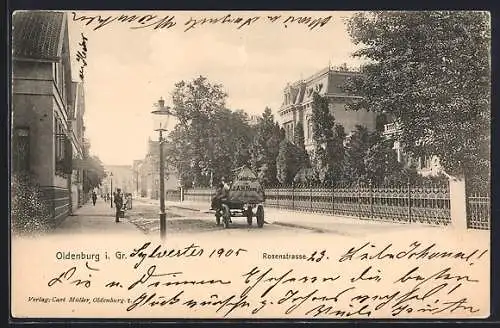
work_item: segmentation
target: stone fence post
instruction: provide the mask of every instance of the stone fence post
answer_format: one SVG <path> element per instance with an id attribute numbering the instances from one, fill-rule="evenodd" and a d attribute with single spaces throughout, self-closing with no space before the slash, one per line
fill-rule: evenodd
<path id="1" fill-rule="evenodd" d="M 449 177 L 450 203 L 451 225 L 455 229 L 466 230 L 467 228 L 467 207 L 466 186 L 465 179 L 461 178 Z"/>

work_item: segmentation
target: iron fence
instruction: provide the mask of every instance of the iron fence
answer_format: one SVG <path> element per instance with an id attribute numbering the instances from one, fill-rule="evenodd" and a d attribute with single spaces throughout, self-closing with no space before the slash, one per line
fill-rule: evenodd
<path id="1" fill-rule="evenodd" d="M 490 196 L 486 194 L 472 191 L 467 193 L 467 227 L 473 229 L 477 229 L 486 230 L 490 229 Z"/>
<path id="2" fill-rule="evenodd" d="M 406 223 L 422 223 L 434 225 L 447 225 L 451 224 L 449 183 L 431 185 L 427 184 L 418 185 L 404 184 L 396 186 L 377 186 L 370 184 L 360 184 L 350 185 L 340 183 L 332 186 L 300 185 L 265 187 L 266 196 L 265 206 L 296 211 L 313 212 L 340 216 L 353 217 L 366 220 L 388 221 Z M 467 227 L 471 229 L 490 229 L 490 197 L 488 193 L 468 190 L 466 195 L 467 207 Z M 215 191 L 208 188 L 184 189 L 184 201 L 210 202 Z M 181 190 L 167 191 L 167 201 L 181 201 Z"/>
<path id="3" fill-rule="evenodd" d="M 275 186 L 265 188 L 265 206 L 289 210 L 320 213 L 334 215 L 352 217 L 368 220 L 388 221 L 406 223 L 416 222 L 437 225 L 447 225 L 451 223 L 450 210 L 450 193 L 448 184 L 438 185 L 424 185 L 418 186 L 407 184 L 396 186 L 374 186 L 370 184 L 359 184 L 353 185 L 338 184 L 331 186 L 303 186 L 299 185 L 285 186 Z M 196 201 L 209 202 L 214 194 L 213 190 L 206 188 L 184 190 L 184 201 Z M 180 193 L 173 193 L 167 197 L 172 200 L 180 200 Z"/>
<path id="4" fill-rule="evenodd" d="M 180 190 L 167 190 L 166 193 L 166 200 L 168 201 L 172 201 L 177 202 L 181 200 L 181 194 Z"/>
<path id="5" fill-rule="evenodd" d="M 370 184 L 344 185 L 339 184 L 331 186 L 299 186 L 266 188 L 266 206 L 299 211 L 316 212 L 327 214 L 352 217 L 369 220 L 389 221 L 410 223 L 417 222 L 438 225 L 447 225 L 451 223 L 450 210 L 450 196 L 448 184 L 413 186 L 409 184 L 397 186 L 374 186 Z"/>
<path id="6" fill-rule="evenodd" d="M 194 189 L 188 189 L 184 191 L 184 199 L 185 201 L 189 201 L 210 202 L 215 193 L 215 191 L 209 188 L 198 188 Z M 179 196 L 180 198 L 180 193 Z"/>

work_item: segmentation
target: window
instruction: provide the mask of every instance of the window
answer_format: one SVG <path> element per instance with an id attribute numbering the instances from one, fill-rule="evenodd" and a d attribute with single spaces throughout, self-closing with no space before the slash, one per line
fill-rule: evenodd
<path id="1" fill-rule="evenodd" d="M 13 141 L 13 150 L 12 154 L 13 166 L 13 172 L 28 172 L 30 168 L 30 164 L 29 159 L 30 156 L 29 147 L 30 136 L 28 128 L 16 128 L 14 132 Z"/>
<path id="2" fill-rule="evenodd" d="M 60 88 L 61 96 L 64 102 L 66 103 L 66 96 L 65 79 L 65 73 L 63 68 L 61 71 L 61 82 L 60 87 L 58 86 Z"/>
<path id="3" fill-rule="evenodd" d="M 310 118 L 308 119 L 307 120 L 307 137 L 310 141 L 312 138 L 312 123 Z"/>
<path id="4" fill-rule="evenodd" d="M 65 137 L 64 128 L 62 124 L 58 118 L 56 118 L 55 123 L 55 156 L 56 170 L 56 174 L 65 172 L 63 167 L 65 158 L 65 142 L 66 138 Z"/>

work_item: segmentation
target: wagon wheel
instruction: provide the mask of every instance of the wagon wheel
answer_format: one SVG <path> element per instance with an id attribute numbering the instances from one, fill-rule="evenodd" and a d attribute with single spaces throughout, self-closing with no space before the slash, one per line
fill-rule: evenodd
<path id="1" fill-rule="evenodd" d="M 262 205 L 260 205 L 257 207 L 256 216 L 257 220 L 257 224 L 259 228 L 262 228 L 264 224 L 264 209 Z"/>
<path id="2" fill-rule="evenodd" d="M 252 208 L 250 207 L 248 207 L 246 215 L 247 215 L 247 223 L 250 227 L 252 225 L 253 215 Z"/>
<path id="3" fill-rule="evenodd" d="M 215 216 L 216 220 L 217 227 L 218 226 L 219 226 L 221 222 L 220 223 L 221 219 L 221 215 L 219 210 L 216 210 Z"/>
<path id="4" fill-rule="evenodd" d="M 224 228 L 227 229 L 229 226 L 230 219 L 231 215 L 230 210 L 228 206 L 229 205 L 223 204 L 222 207 L 222 219 Z"/>

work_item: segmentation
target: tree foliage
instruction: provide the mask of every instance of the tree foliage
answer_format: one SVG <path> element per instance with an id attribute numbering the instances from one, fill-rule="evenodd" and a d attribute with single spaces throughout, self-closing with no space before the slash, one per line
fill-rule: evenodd
<path id="1" fill-rule="evenodd" d="M 304 168 L 305 169 L 311 168 L 310 157 L 307 151 L 306 150 L 305 145 L 304 130 L 303 125 L 300 121 L 298 122 L 297 122 L 294 128 L 294 145 L 296 146 L 297 150 L 297 154 L 298 160 L 301 164 L 301 165 L 300 169 Z"/>
<path id="2" fill-rule="evenodd" d="M 175 88 L 172 95 L 173 106 L 172 110 L 179 122 L 169 136 L 173 145 L 169 145 L 168 162 L 175 166 L 180 175 L 181 183 L 185 185 L 196 184 L 206 184 L 209 178 L 209 172 L 215 170 L 213 161 L 216 147 L 224 148 L 224 145 L 217 145 L 214 131 L 221 126 L 215 122 L 225 115 L 219 113 L 225 109 L 225 101 L 227 96 L 220 84 L 212 84 L 206 77 L 200 76 L 190 81 L 181 81 L 175 84 Z M 225 163 L 230 160 L 229 154 L 223 153 L 218 157 Z"/>
<path id="3" fill-rule="evenodd" d="M 401 126 L 401 141 L 412 156 L 437 155 L 442 166 L 448 174 L 460 176 L 478 167 L 489 167 L 490 69 L 490 29 L 489 15 L 484 12 L 458 11 L 422 11 L 418 12 L 384 12 L 362 13 L 353 16 L 348 23 L 348 31 L 354 43 L 362 46 L 353 56 L 368 59 L 369 63 L 362 68 L 362 74 L 350 79 L 346 85 L 346 91 L 364 97 L 359 101 L 349 104 L 348 108 L 354 110 L 366 109 L 390 114 Z"/>
<path id="4" fill-rule="evenodd" d="M 386 140 L 377 132 L 372 134 L 370 147 L 366 151 L 363 163 L 366 171 L 367 178 L 372 182 L 379 185 L 386 183 L 395 175 L 399 175 L 403 170 L 403 164 L 398 162 L 397 154 L 393 148 L 393 140 Z"/>
<path id="5" fill-rule="evenodd" d="M 313 95 L 312 112 L 312 128 L 313 132 L 314 148 L 312 152 L 312 164 L 320 181 L 329 183 L 340 178 L 342 171 L 342 165 L 344 154 L 344 150 L 343 143 L 346 135 L 343 126 L 335 123 L 334 117 L 330 112 L 328 99 L 315 92 Z"/>
<path id="6" fill-rule="evenodd" d="M 301 122 L 297 122 L 295 125 L 294 130 L 294 144 L 298 147 L 302 149 L 305 149 L 305 145 L 304 130 L 303 125 Z"/>
<path id="7" fill-rule="evenodd" d="M 242 111 L 233 111 L 225 107 L 226 94 L 221 85 L 212 83 L 206 78 L 202 76 L 188 82 L 182 81 L 177 83 L 172 96 L 173 100 L 173 111 L 179 122 L 170 134 L 170 140 L 168 144 L 168 163 L 174 166 L 179 174 L 183 185 L 188 186 L 194 184 L 200 186 L 209 186 L 211 176 L 214 181 L 218 181 L 223 177 L 230 177 L 233 169 L 250 163 L 251 155 L 251 144 L 254 137 L 254 130 L 248 123 L 248 115 Z"/>
<path id="8" fill-rule="evenodd" d="M 320 181 L 318 175 L 318 174 L 313 168 L 309 167 L 302 167 L 297 173 L 294 178 L 293 182 L 298 186 L 308 186 L 316 184 Z"/>
<path id="9" fill-rule="evenodd" d="M 223 109 L 216 113 L 214 119 L 210 122 L 213 128 L 210 134 L 209 145 L 209 162 L 211 165 L 206 169 L 213 170 L 215 180 L 224 177 L 230 177 L 232 170 L 245 165 L 249 165 L 251 156 L 250 150 L 250 146 L 254 136 L 254 130 L 249 126 L 247 114 L 242 111 L 231 111 L 227 109 Z"/>
<path id="10" fill-rule="evenodd" d="M 344 162 L 344 180 L 349 181 L 363 180 L 367 178 L 367 171 L 365 163 L 365 158 L 369 149 L 374 145 L 370 131 L 364 126 L 356 124 L 355 129 L 349 137 L 346 144 Z"/>
<path id="11" fill-rule="evenodd" d="M 97 155 L 91 156 L 89 153 L 90 147 L 90 143 L 85 143 L 83 150 L 83 159 L 86 163 L 83 175 L 82 188 L 85 194 L 86 193 L 100 186 L 103 180 L 107 176 L 102 162 Z"/>
<path id="12" fill-rule="evenodd" d="M 270 108 L 266 107 L 255 128 L 255 136 L 252 144 L 251 155 L 251 167 L 257 174 L 261 182 L 265 185 L 272 185 L 278 183 L 277 176 L 276 160 L 278 156 L 280 143 L 282 137 L 279 125 L 274 119 L 274 117 Z"/>
<path id="13" fill-rule="evenodd" d="M 277 178 L 280 183 L 285 185 L 289 185 L 293 182 L 294 178 L 299 171 L 303 168 L 303 162 L 301 161 L 300 154 L 302 153 L 302 149 L 301 149 L 286 139 L 283 139 L 279 146 L 279 151 L 276 162 L 277 168 Z"/>

